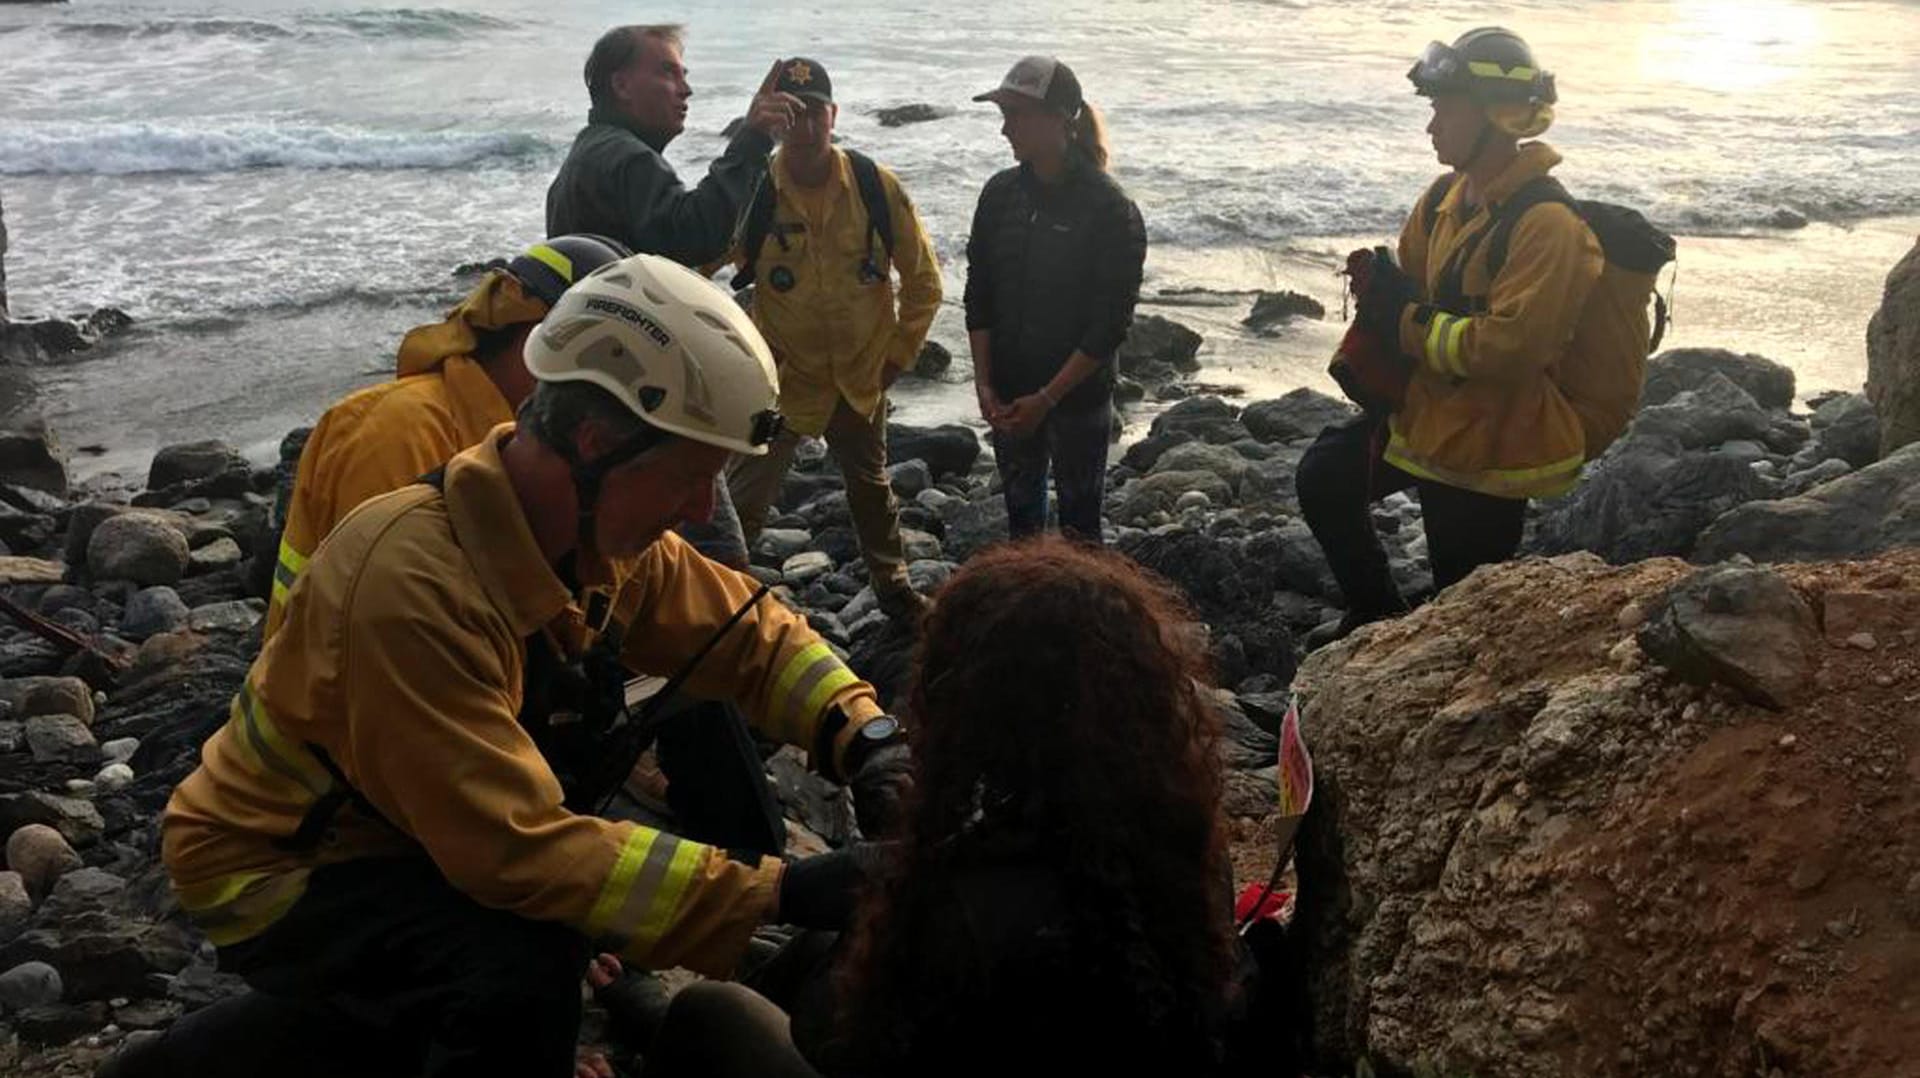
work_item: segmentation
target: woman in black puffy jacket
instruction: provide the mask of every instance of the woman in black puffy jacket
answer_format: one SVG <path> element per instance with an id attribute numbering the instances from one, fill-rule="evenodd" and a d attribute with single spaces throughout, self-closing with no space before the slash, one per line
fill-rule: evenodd
<path id="1" fill-rule="evenodd" d="M 981 193 L 969 238 L 966 313 L 980 409 L 991 428 L 1013 538 L 1037 533 L 1046 525 L 1048 472 L 1055 480 L 1061 528 L 1082 541 L 1099 544 L 1106 461 L 1111 436 L 1114 357 L 1130 326 L 1139 291 L 1147 241 L 1138 209 L 1107 171 L 1109 156 L 1101 113 L 1084 100 L 1078 80 L 1067 65 L 1049 57 L 1031 56 L 1018 61 L 998 88 L 975 98 L 996 103 L 1004 116 L 1003 131 L 1019 164 L 992 176 Z"/>

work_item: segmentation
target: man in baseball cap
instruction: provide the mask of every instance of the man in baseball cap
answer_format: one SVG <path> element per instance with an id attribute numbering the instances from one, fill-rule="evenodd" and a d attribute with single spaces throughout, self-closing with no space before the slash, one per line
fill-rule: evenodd
<path id="1" fill-rule="evenodd" d="M 817 61 L 807 58 L 796 57 L 781 61 L 775 87 L 778 92 L 790 94 L 808 104 L 833 105 L 832 84 L 827 69 Z"/>
<path id="2" fill-rule="evenodd" d="M 973 101 L 1000 104 L 1024 102 L 1037 102 L 1070 118 L 1078 115 L 1083 104 L 1082 90 L 1077 77 L 1067 65 L 1052 57 L 1031 55 L 1020 59 L 1009 71 L 998 88 L 973 97 Z"/>

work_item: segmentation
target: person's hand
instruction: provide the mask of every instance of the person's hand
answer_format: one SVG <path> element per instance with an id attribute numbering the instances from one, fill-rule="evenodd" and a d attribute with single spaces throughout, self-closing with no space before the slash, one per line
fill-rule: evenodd
<path id="1" fill-rule="evenodd" d="M 1052 407 L 1040 393 L 1033 393 L 1016 399 L 1005 407 L 1001 429 L 1007 434 L 1022 438 L 1030 436 L 1037 430 Z"/>
<path id="2" fill-rule="evenodd" d="M 1397 265 L 1388 249 L 1376 248 L 1371 268 L 1371 276 L 1365 292 L 1358 297 L 1357 320 L 1389 347 L 1398 347 L 1400 320 L 1404 308 L 1413 302 L 1416 292 L 1413 280 Z"/>
<path id="3" fill-rule="evenodd" d="M 994 429 L 1000 429 L 1005 420 L 1006 406 L 988 383 L 976 383 L 976 393 L 981 415 Z"/>
<path id="4" fill-rule="evenodd" d="M 623 975 L 623 967 L 618 957 L 608 953 L 600 953 L 590 960 L 586 973 L 586 979 L 589 986 L 596 991 L 608 987 Z"/>
<path id="5" fill-rule="evenodd" d="M 593 1051 L 584 1051 L 577 1057 L 575 1073 L 575 1078 L 616 1078 L 616 1073 L 604 1055 Z"/>
<path id="6" fill-rule="evenodd" d="M 794 95 L 776 90 L 783 60 L 776 59 L 750 104 L 746 119 L 747 125 L 776 140 L 782 137 L 804 110 L 804 104 Z"/>
<path id="7" fill-rule="evenodd" d="M 889 855 L 891 843 L 853 843 L 840 849 L 787 862 L 779 883 L 777 920 L 782 923 L 829 931 L 843 931 L 849 927 L 860 892 Z"/>
<path id="8" fill-rule="evenodd" d="M 847 781 L 853 795 L 856 819 L 862 834 L 870 840 L 889 836 L 899 824 L 905 799 L 913 785 L 910 750 L 905 743 L 897 743 L 873 749 L 861 759 Z"/>

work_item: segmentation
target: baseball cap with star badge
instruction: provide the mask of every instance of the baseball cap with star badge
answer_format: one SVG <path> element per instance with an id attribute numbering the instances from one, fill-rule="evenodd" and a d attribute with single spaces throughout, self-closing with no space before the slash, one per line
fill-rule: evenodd
<path id="1" fill-rule="evenodd" d="M 776 90 L 788 93 L 807 101 L 829 104 L 833 102 L 831 79 L 826 69 L 816 61 L 805 58 L 791 58 L 782 63 L 776 85 Z"/>

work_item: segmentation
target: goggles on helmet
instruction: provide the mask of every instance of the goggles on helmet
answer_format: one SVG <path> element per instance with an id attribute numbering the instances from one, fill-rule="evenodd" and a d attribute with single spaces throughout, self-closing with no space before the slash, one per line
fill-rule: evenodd
<path id="1" fill-rule="evenodd" d="M 1531 67 L 1504 68 L 1498 62 L 1470 60 L 1450 45 L 1435 41 L 1428 44 L 1407 74 L 1419 95 L 1428 96 L 1444 93 L 1466 93 L 1483 102 L 1553 104 L 1557 99 L 1554 75 Z"/>

